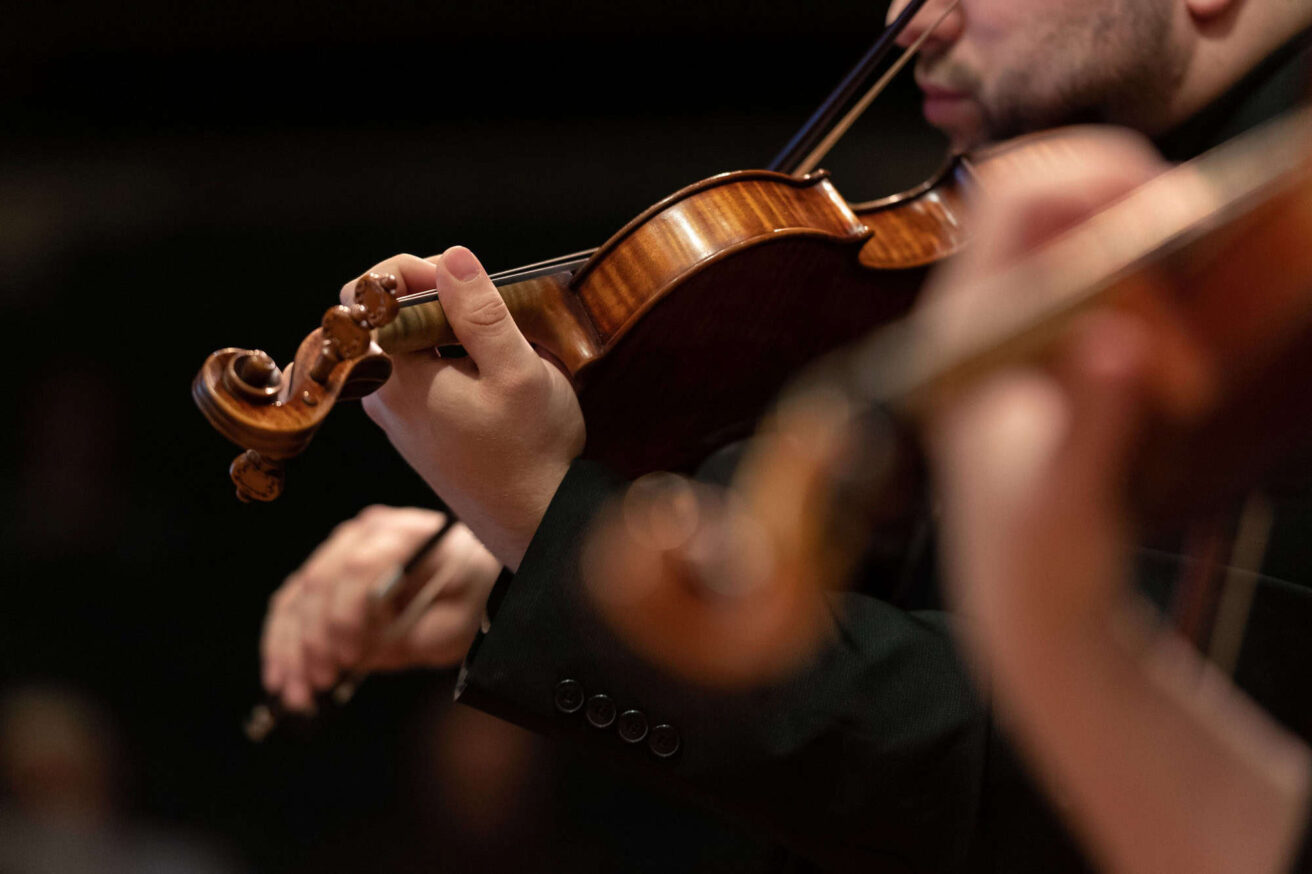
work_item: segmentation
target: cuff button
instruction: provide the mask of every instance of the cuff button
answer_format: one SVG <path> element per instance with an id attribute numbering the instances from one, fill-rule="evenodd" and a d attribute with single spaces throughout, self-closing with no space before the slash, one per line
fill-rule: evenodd
<path id="1" fill-rule="evenodd" d="M 615 704 L 609 696 L 602 694 L 596 694 L 588 699 L 585 714 L 588 723 L 599 729 L 605 729 L 609 727 L 616 721 L 617 709 Z"/>
<path id="2" fill-rule="evenodd" d="M 648 738 L 648 747 L 653 754 L 660 758 L 669 758 L 675 755 L 679 750 L 681 745 L 680 736 L 674 727 L 668 724 L 660 724 L 651 728 L 650 734 Z"/>
<path id="3" fill-rule="evenodd" d="M 557 710 L 563 713 L 570 714 L 575 713 L 583 707 L 585 695 L 582 685 L 574 680 L 567 679 L 556 684 L 554 700 Z"/>
<path id="4" fill-rule="evenodd" d="M 634 708 L 623 712 L 618 716 L 617 732 L 622 740 L 631 744 L 639 743 L 645 739 L 648 733 L 648 723 L 644 713 Z"/>

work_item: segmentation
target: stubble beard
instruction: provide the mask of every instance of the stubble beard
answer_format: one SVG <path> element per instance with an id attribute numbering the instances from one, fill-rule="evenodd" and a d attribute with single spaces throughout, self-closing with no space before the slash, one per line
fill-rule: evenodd
<path id="1" fill-rule="evenodd" d="M 1184 75 L 1185 59 L 1171 40 L 1170 10 L 1163 4 L 1126 0 L 1092 20 L 1055 28 L 1039 40 L 1048 63 L 1011 67 L 987 85 L 969 71 L 947 68 L 948 80 L 972 85 L 984 126 L 977 139 L 994 142 L 1062 125 L 1089 123 L 1116 123 L 1151 133 L 1159 130 Z M 1080 58 L 1072 59 L 1064 46 L 1079 47 Z"/>

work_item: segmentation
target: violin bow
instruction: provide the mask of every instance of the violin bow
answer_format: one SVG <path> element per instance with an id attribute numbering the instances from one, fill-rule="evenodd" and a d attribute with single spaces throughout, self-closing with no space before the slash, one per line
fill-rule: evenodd
<path id="1" fill-rule="evenodd" d="M 896 49 L 896 40 L 929 0 L 911 0 L 903 11 L 880 35 L 871 47 L 766 168 L 796 176 L 811 172 L 896 75 L 911 59 L 926 40 L 959 4 L 960 0 L 953 0 L 939 16 L 872 86 L 867 84 L 876 69 Z M 593 248 L 492 274 L 488 277 L 499 286 L 560 272 L 577 271 L 597 250 Z M 438 299 L 436 289 L 406 295 L 397 300 L 403 308 Z"/>
<path id="2" fill-rule="evenodd" d="M 812 171 L 933 33 L 959 4 L 959 0 L 953 0 L 940 15 L 872 86 L 866 87 L 876 68 L 895 50 L 897 39 L 928 0 L 911 0 L 895 21 L 887 27 L 865 55 L 826 99 L 802 128 L 771 162 L 767 169 L 799 176 Z"/>

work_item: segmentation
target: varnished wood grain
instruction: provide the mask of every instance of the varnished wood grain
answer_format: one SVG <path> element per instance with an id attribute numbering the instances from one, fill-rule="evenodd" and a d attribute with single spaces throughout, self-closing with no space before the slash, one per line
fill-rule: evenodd
<path id="1" fill-rule="evenodd" d="M 283 371 L 276 398 L 272 401 L 256 401 L 228 389 L 224 382 L 224 374 L 231 360 L 249 351 L 233 348 L 218 350 L 207 359 L 191 385 L 193 399 L 212 426 L 232 442 L 272 459 L 287 459 L 303 451 L 337 400 L 357 398 L 374 390 L 390 376 L 391 362 L 376 345 L 359 358 L 338 364 L 322 384 L 310 377 L 310 370 L 321 354 L 323 345 L 322 329 L 317 329 L 302 341 L 293 364 Z"/>
<path id="2" fill-rule="evenodd" d="M 812 236 L 837 244 L 862 241 L 869 233 L 823 173 L 802 179 L 765 171 L 744 171 L 715 177 L 679 192 L 638 216 L 602 246 L 571 283 L 605 346 L 613 345 L 652 305 L 695 271 L 759 245 L 767 245 L 788 235 Z"/>

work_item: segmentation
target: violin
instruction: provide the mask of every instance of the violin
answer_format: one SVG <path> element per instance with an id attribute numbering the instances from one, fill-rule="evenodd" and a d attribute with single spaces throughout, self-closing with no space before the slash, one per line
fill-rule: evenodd
<path id="1" fill-rule="evenodd" d="M 934 177 L 912 190 L 868 203 L 849 204 L 817 163 L 919 45 L 913 46 L 871 89 L 867 83 L 925 0 L 915 0 L 904 11 L 768 169 L 724 173 L 674 192 L 626 224 L 600 247 L 491 276 L 528 341 L 560 365 L 576 389 L 588 431 L 584 453 L 626 474 L 688 469 L 715 449 L 744 435 L 787 379 L 816 356 L 852 341 L 909 310 L 929 266 L 961 249 L 968 237 L 963 208 L 964 192 L 978 176 L 973 162 L 954 158 Z M 458 346 L 434 291 L 395 298 L 396 278 L 371 274 L 358 281 L 353 306 L 333 306 L 283 369 L 262 351 L 226 348 L 210 355 L 192 384 L 193 400 L 216 430 L 245 449 L 230 471 L 242 500 L 273 500 L 283 491 L 285 461 L 304 450 L 337 401 L 357 399 L 377 389 L 391 375 L 389 353 Z"/>
<path id="2" fill-rule="evenodd" d="M 957 300 L 938 300 L 814 366 L 789 387 L 768 416 L 727 491 L 671 476 L 641 479 L 597 522 L 585 554 L 585 579 L 602 613 L 631 646 L 664 668 L 698 682 L 731 688 L 772 680 L 795 668 L 827 639 L 832 625 L 824 595 L 846 580 L 872 535 L 904 513 L 912 496 L 923 494 L 922 464 L 914 442 L 915 425 L 960 390 L 1006 365 L 1042 357 L 1074 317 L 1095 307 L 1129 307 L 1154 331 L 1150 418 L 1134 456 L 1128 497 L 1138 525 L 1150 531 L 1231 503 L 1312 438 L 1312 379 L 1312 142 L 1312 109 L 1304 109 L 1164 173 L 985 281 L 1000 293 L 981 293 L 968 311 Z"/>

